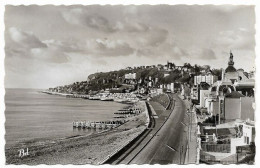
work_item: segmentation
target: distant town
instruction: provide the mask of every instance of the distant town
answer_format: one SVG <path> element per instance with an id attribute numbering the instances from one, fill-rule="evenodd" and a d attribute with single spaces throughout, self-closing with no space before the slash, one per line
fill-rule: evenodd
<path id="1" fill-rule="evenodd" d="M 168 62 L 164 65 L 161 64 L 148 66 L 130 67 L 116 71 L 106 72 L 101 72 L 89 75 L 87 81 L 78 82 L 68 85 L 47 89 L 45 93 L 61 95 L 69 97 L 78 97 L 95 100 L 106 101 L 114 101 L 128 103 L 130 102 L 135 103 L 141 100 L 155 100 L 161 104 L 166 108 L 169 103 L 163 95 L 172 94 L 176 94 L 180 96 L 182 100 L 190 103 L 187 115 L 192 115 L 188 126 L 193 125 L 188 131 L 194 133 L 189 136 L 190 140 L 190 146 L 185 153 L 196 157 L 190 162 L 188 161 L 184 163 L 206 163 L 209 164 L 220 163 L 224 164 L 253 163 L 255 154 L 255 123 L 255 103 L 254 94 L 255 82 L 254 71 L 246 72 L 242 69 L 236 69 L 234 65 L 233 56 L 232 52 L 230 52 L 225 69 L 212 69 L 207 65 L 202 66 L 186 63 L 182 66 L 177 66 L 172 62 Z"/>

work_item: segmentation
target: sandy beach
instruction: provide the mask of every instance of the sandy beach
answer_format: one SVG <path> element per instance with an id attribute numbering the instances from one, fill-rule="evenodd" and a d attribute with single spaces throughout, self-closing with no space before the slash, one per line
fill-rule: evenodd
<path id="1" fill-rule="evenodd" d="M 139 134 L 146 129 L 147 119 L 147 114 L 144 112 L 136 116 L 130 117 L 127 120 L 129 121 L 115 129 L 110 130 L 85 136 L 69 137 L 61 139 L 52 140 L 36 141 L 30 141 L 17 144 L 12 147 L 6 149 L 6 164 L 28 164 L 28 165 L 45 164 L 98 164 L 108 156 L 115 152 L 119 148 L 131 139 L 135 138 Z M 28 148 L 29 156 L 19 157 L 19 149 L 25 149 Z"/>

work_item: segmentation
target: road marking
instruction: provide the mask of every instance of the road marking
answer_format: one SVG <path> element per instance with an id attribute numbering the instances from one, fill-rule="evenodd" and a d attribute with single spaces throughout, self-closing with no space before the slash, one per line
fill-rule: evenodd
<path id="1" fill-rule="evenodd" d="M 178 151 L 176 149 L 166 144 L 166 146 L 172 150 L 173 151 Z"/>
<path id="2" fill-rule="evenodd" d="M 181 124 L 184 124 L 182 125 L 187 126 L 185 123 L 181 122 Z"/>

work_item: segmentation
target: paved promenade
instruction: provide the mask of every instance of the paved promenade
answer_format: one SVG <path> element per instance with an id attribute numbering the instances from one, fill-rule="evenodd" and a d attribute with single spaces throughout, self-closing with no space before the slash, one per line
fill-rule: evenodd
<path id="1" fill-rule="evenodd" d="M 197 155 L 197 119 L 196 114 L 192 112 L 188 115 L 191 116 L 191 124 L 189 126 L 188 144 L 185 160 L 185 164 L 197 164 L 197 157 L 200 157 L 198 156 Z"/>
<path id="2" fill-rule="evenodd" d="M 191 102 L 186 99 L 187 100 L 183 100 L 186 107 L 186 110 L 189 109 L 189 111 L 186 111 L 185 119 L 187 126 L 187 135 L 188 139 L 187 148 L 185 159 L 185 164 L 198 164 L 198 158 L 199 156 L 197 152 L 197 131 L 197 119 L 196 112 L 192 109 L 191 104 Z M 181 95 L 180 97 L 182 98 Z"/>

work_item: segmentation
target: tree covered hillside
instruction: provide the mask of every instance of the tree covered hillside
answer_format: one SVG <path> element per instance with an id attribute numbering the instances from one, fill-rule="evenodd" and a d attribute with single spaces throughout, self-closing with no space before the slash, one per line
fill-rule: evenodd
<path id="1" fill-rule="evenodd" d="M 210 70 L 210 66 L 197 66 L 199 65 L 192 66 L 186 62 L 182 68 L 182 69 L 175 68 L 170 70 L 160 69 L 154 66 L 142 67 L 123 69 L 115 71 L 105 72 L 100 72 L 89 75 L 86 81 L 78 82 L 69 85 L 61 86 L 54 88 L 49 89 L 59 89 L 59 92 L 70 93 L 79 93 L 86 94 L 92 91 L 97 91 L 114 88 L 119 88 L 126 85 L 125 75 L 131 73 L 136 73 L 136 77 L 133 81 L 136 89 L 137 86 L 146 87 L 149 82 L 154 82 L 154 87 L 158 87 L 162 84 L 169 84 L 173 82 L 184 83 L 188 83 L 193 86 L 194 75 L 198 75 L 205 71 L 206 72 L 210 72 L 216 75 L 220 78 L 221 76 L 221 70 L 217 69 Z"/>

